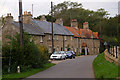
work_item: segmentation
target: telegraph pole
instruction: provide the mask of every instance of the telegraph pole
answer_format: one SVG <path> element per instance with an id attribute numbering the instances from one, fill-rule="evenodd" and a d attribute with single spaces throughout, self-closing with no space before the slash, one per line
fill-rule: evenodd
<path id="1" fill-rule="evenodd" d="M 20 32 L 20 44 L 23 48 L 24 47 L 24 43 L 23 34 L 23 23 L 22 10 L 22 0 L 19 0 L 19 20 Z"/>
<path id="2" fill-rule="evenodd" d="M 32 17 L 33 15 L 33 3 L 32 5 Z"/>
<path id="3" fill-rule="evenodd" d="M 52 33 L 52 54 L 54 51 L 54 41 L 53 37 L 54 39 L 53 27 L 53 18 L 52 20 L 53 14 L 53 3 L 51 1 L 51 25 L 52 29 L 51 27 L 52 31 L 51 29 Z"/>

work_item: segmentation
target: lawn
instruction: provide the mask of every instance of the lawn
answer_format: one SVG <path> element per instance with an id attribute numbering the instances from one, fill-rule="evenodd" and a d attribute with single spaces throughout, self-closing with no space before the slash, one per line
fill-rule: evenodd
<path id="1" fill-rule="evenodd" d="M 44 64 L 46 65 L 42 68 L 37 69 L 33 69 L 31 70 L 26 72 L 16 73 L 11 74 L 3 75 L 3 79 L 1 80 L 20 80 L 20 78 L 25 78 L 29 76 L 33 75 L 39 72 L 47 69 L 55 65 L 56 64 L 50 63 L 46 63 L 48 64 Z"/>
<path id="2" fill-rule="evenodd" d="M 104 53 L 103 53 L 99 55 L 95 58 L 95 59 L 93 63 L 94 71 L 96 79 L 97 78 L 114 78 L 118 77 L 118 70 L 120 67 L 120 66 L 118 66 L 113 63 L 108 62 L 104 57 Z"/>

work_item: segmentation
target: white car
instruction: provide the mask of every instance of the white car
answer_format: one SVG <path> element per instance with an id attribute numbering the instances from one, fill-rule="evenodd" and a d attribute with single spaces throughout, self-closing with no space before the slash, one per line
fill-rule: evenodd
<path id="1" fill-rule="evenodd" d="M 66 59 L 66 55 L 64 51 L 57 51 L 53 53 L 50 57 L 51 60 L 56 59 L 64 59 L 65 60 Z"/>

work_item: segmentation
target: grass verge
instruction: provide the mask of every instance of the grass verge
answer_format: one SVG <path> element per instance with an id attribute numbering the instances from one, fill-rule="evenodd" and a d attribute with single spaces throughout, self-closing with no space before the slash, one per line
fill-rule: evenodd
<path id="1" fill-rule="evenodd" d="M 108 62 L 104 57 L 104 53 L 103 53 L 99 55 L 95 58 L 95 59 L 93 63 L 93 66 L 96 79 L 97 78 L 114 78 L 118 77 L 118 70 L 120 67 L 120 66 L 118 66 L 113 63 Z"/>
<path id="2" fill-rule="evenodd" d="M 26 72 L 16 73 L 4 75 L 2 77 L 4 78 L 1 80 L 14 80 L 12 79 L 16 80 L 20 80 L 21 78 L 25 78 L 29 76 L 33 75 L 41 71 L 43 71 L 55 65 L 56 64 L 50 63 L 46 63 L 48 64 L 45 64 L 43 68 L 35 69 L 31 69 L 31 70 Z"/>

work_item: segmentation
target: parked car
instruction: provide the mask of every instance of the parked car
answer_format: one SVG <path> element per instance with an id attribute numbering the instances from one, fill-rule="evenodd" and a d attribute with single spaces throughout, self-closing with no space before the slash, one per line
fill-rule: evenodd
<path id="1" fill-rule="evenodd" d="M 74 51 L 71 51 L 73 55 L 73 58 L 75 58 L 75 54 Z"/>
<path id="2" fill-rule="evenodd" d="M 66 59 L 66 55 L 64 51 L 55 51 L 50 57 L 51 60 L 56 59 L 64 59 L 65 60 Z"/>
<path id="3" fill-rule="evenodd" d="M 68 51 L 64 52 L 66 53 L 66 58 L 71 58 L 69 59 L 75 58 L 75 53 L 72 51 Z"/>

